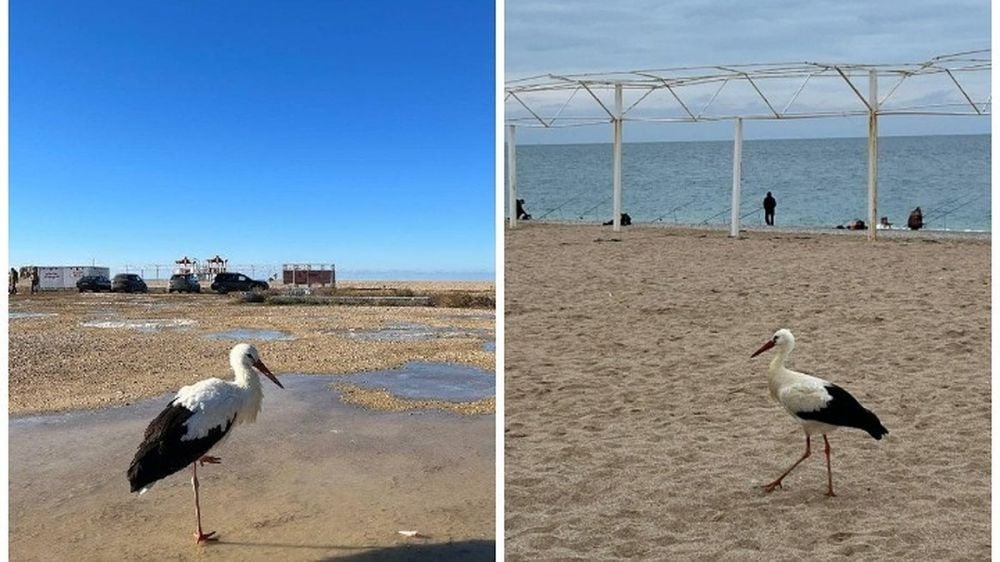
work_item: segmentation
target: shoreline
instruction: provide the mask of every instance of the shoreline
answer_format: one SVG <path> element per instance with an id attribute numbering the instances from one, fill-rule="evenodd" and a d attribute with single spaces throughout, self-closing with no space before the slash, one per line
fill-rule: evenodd
<path id="1" fill-rule="evenodd" d="M 903 228 L 894 228 L 890 229 L 877 229 L 877 236 L 897 239 L 950 239 L 954 238 L 983 239 L 991 239 L 992 231 L 969 230 L 925 229 L 914 231 Z M 849 236 L 853 235 L 866 237 L 868 230 L 854 231 L 832 227 L 798 226 L 779 226 L 771 227 L 760 225 L 750 225 L 742 224 L 739 233 L 810 234 L 830 234 L 840 236 Z M 696 224 L 653 222 L 634 222 L 622 229 L 649 228 L 699 232 L 722 232 L 729 235 L 729 224 Z M 596 222 L 550 219 L 531 219 L 526 221 L 518 220 L 516 229 L 528 224 L 563 226 L 598 227 L 606 228 L 612 233 L 611 226 Z M 505 232 L 511 229 L 505 224 Z"/>

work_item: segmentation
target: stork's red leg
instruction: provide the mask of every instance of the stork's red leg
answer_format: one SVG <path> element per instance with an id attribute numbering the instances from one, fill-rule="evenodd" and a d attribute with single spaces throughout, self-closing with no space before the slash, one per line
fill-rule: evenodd
<path id="1" fill-rule="evenodd" d="M 217 541 L 219 537 L 214 537 L 215 531 L 205 534 L 202 529 L 200 515 L 199 492 L 199 483 L 197 477 L 197 462 L 192 464 L 193 475 L 192 478 L 192 485 L 194 490 L 195 502 L 195 508 L 197 524 L 197 531 L 195 535 L 196 543 L 199 543 L 211 541 Z"/>
<path id="2" fill-rule="evenodd" d="M 825 450 L 828 472 L 828 492 L 825 494 L 830 497 L 835 497 L 836 495 L 833 490 L 832 483 L 832 475 L 830 455 L 831 451 L 830 445 L 827 438 L 826 434 L 823 434 L 825 445 Z"/>
<path id="3" fill-rule="evenodd" d="M 781 482 L 788 474 L 802 462 L 811 455 L 810 444 L 810 437 L 807 433 L 806 438 L 806 448 L 804 453 L 800 459 L 796 461 L 793 465 L 774 481 L 764 486 L 763 487 L 765 493 L 770 493 L 776 488 L 778 488 L 782 486 Z"/>
<path id="4" fill-rule="evenodd" d="M 198 462 L 202 467 L 206 464 L 217 464 L 221 463 L 221 458 L 213 456 L 205 455 L 198 460 Z"/>

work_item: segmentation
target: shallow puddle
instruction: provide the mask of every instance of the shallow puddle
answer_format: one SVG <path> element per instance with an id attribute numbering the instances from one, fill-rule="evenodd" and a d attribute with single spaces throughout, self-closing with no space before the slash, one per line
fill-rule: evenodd
<path id="1" fill-rule="evenodd" d="M 188 319 L 151 319 L 123 320 L 104 319 L 100 320 L 93 320 L 82 322 L 80 326 L 105 329 L 127 329 L 136 330 L 144 332 L 155 332 L 167 329 L 178 329 L 191 327 L 196 324 L 196 321 Z"/>
<path id="2" fill-rule="evenodd" d="M 441 338 L 459 338 L 466 337 L 477 338 L 488 337 L 493 332 L 483 329 L 467 329 L 451 327 L 438 327 L 417 323 L 401 322 L 392 324 L 380 329 L 370 330 L 355 330 L 327 332 L 332 333 L 343 334 L 350 338 L 359 340 L 393 342 L 416 341 L 423 341 Z"/>
<path id="3" fill-rule="evenodd" d="M 9 554 L 11 559 L 68 560 L 83 555 L 83 559 L 174 559 L 239 560 L 326 559 L 384 549 L 387 555 L 397 555 L 414 543 L 397 532 L 412 529 L 430 537 L 420 544 L 448 544 L 492 539 L 494 532 L 494 415 L 464 416 L 431 411 L 403 412 L 370 411 L 342 403 L 330 385 L 344 376 L 279 375 L 285 390 L 264 381 L 264 405 L 256 423 L 236 426 L 229 440 L 212 451 L 223 463 L 199 468 L 202 514 L 206 530 L 217 531 L 222 541 L 197 548 L 190 537 L 194 523 L 189 468 L 165 479 L 143 496 L 129 494 L 125 472 L 146 426 L 173 396 L 169 393 L 128 407 L 40 416 L 17 417 L 9 419 Z M 461 560 L 461 553 L 447 551 L 441 560 Z"/>
<path id="4" fill-rule="evenodd" d="M 401 398 L 413 400 L 437 400 L 463 402 L 479 400 L 495 396 L 495 377 L 492 372 L 465 365 L 442 363 L 412 362 L 406 364 L 398 369 L 370 372 L 346 377 L 341 380 L 367 388 L 384 388 L 390 393 Z"/>
<path id="5" fill-rule="evenodd" d="M 496 344 L 495 340 L 493 341 L 488 341 L 483 343 L 482 348 L 485 351 L 490 352 L 494 352 L 495 354 L 496 348 Z"/>
<path id="6" fill-rule="evenodd" d="M 20 319 L 24 319 L 43 318 L 55 316 L 58 314 L 54 313 L 26 312 L 20 312 L 10 311 L 8 315 L 10 320 Z"/>
<path id="7" fill-rule="evenodd" d="M 236 329 L 214 333 L 204 336 L 210 339 L 233 340 L 252 340 L 275 341 L 295 340 L 294 336 L 285 332 L 273 330 L 249 329 Z"/>

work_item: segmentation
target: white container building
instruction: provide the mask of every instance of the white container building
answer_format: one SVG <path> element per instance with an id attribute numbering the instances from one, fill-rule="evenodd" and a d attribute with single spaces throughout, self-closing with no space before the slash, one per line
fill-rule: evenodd
<path id="1" fill-rule="evenodd" d="M 38 266 L 39 280 L 39 289 L 47 290 L 75 289 L 77 281 L 81 278 L 88 275 L 102 275 L 110 278 L 110 268 L 106 267 L 86 266 Z"/>

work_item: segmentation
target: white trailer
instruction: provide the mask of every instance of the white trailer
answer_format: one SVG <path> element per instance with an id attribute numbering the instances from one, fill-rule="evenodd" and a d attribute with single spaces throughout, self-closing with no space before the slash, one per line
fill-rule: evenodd
<path id="1" fill-rule="evenodd" d="M 77 281 L 81 278 L 88 275 L 102 275 L 110 278 L 110 268 L 106 267 L 86 266 L 38 266 L 39 282 L 39 288 L 42 290 L 52 290 L 75 289 Z"/>

